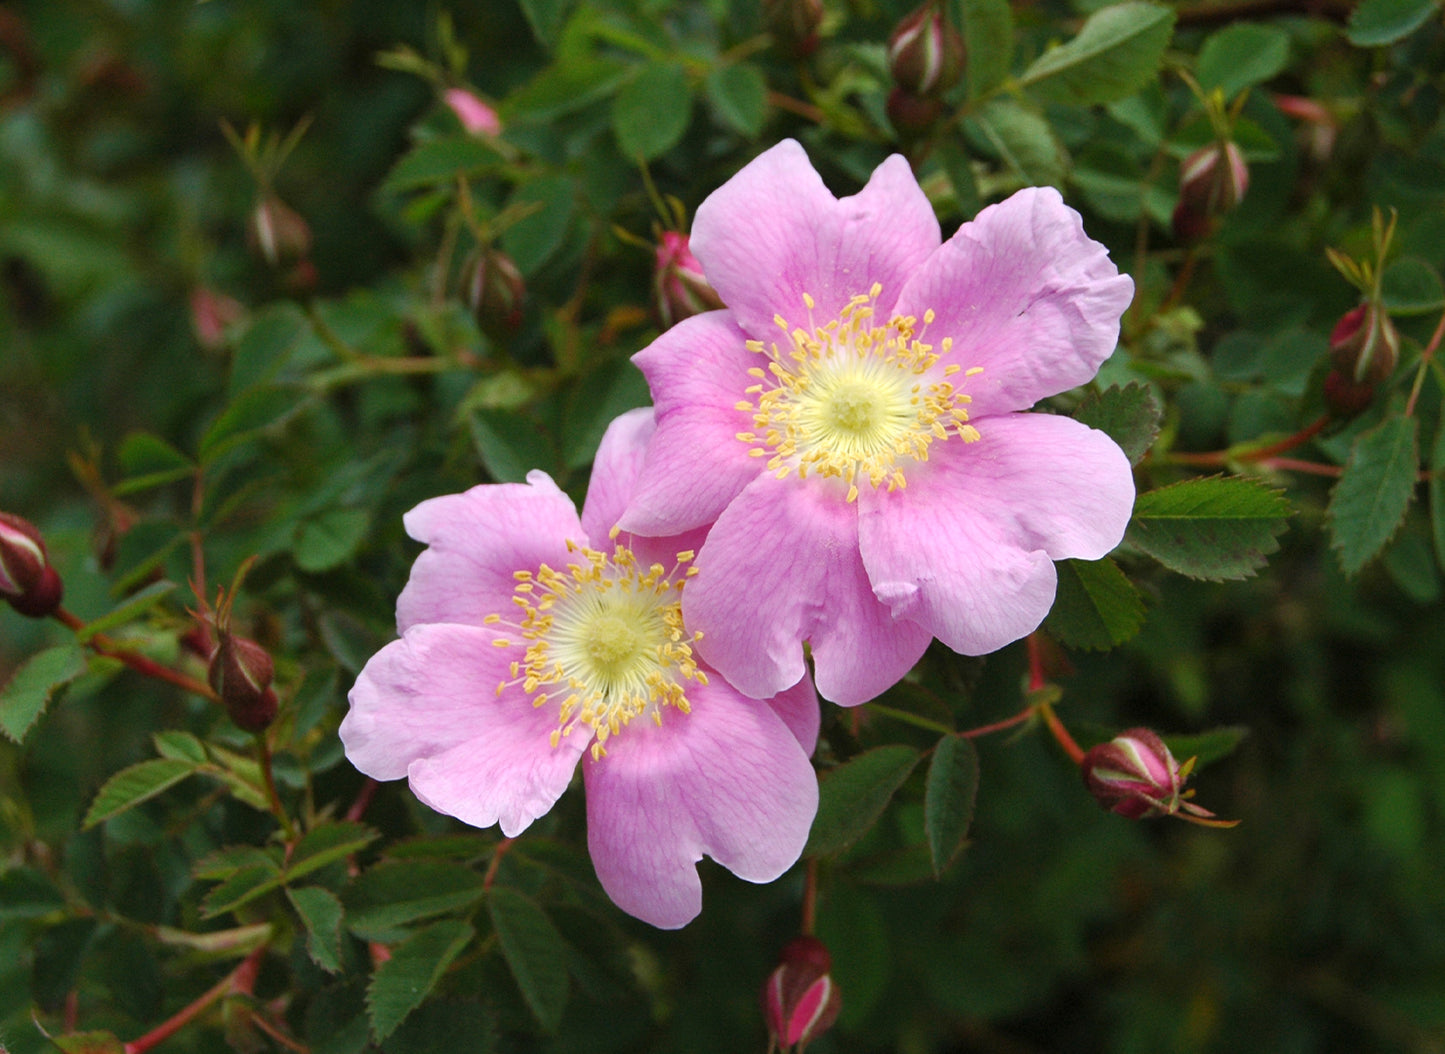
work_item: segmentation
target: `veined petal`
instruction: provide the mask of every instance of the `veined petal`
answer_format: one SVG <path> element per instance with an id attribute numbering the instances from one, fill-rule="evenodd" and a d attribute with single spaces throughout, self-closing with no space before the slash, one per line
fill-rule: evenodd
<path id="1" fill-rule="evenodd" d="M 657 563 L 671 570 L 680 552 L 698 550 L 706 536 L 706 528 L 666 537 L 649 537 L 621 531 L 614 540 L 610 532 L 619 522 L 635 490 L 644 462 L 647 447 L 656 430 L 654 410 L 648 407 L 625 412 L 609 424 L 597 452 L 581 516 L 581 523 L 594 549 L 609 553 L 615 544 L 629 548 L 644 567 Z"/>
<path id="2" fill-rule="evenodd" d="M 816 747 L 821 721 L 820 702 L 811 677 L 805 676 L 794 686 L 765 701 L 774 711 L 794 735 L 807 756 L 811 757 Z"/>
<path id="3" fill-rule="evenodd" d="M 348 757 L 359 770 L 378 779 L 394 779 L 407 774 L 416 797 L 433 808 L 483 828 L 499 822 L 508 837 L 516 835 L 550 807 L 565 789 L 589 738 L 578 731 L 553 748 L 549 737 L 557 726 L 554 708 L 536 708 L 517 690 L 496 695 L 496 685 L 509 677 L 506 653 L 492 645 L 494 632 L 465 625 L 418 625 L 377 653 L 365 666 L 350 694 L 351 708 L 339 729 Z"/>
<path id="4" fill-rule="evenodd" d="M 426 500 L 406 514 L 403 521 L 409 534 L 429 547 L 418 556 L 396 608 L 399 634 L 424 623 L 454 623 L 480 626 L 485 615 L 511 612 L 515 570 L 534 569 L 544 562 L 561 567 L 568 561 L 567 539 L 585 544 L 586 538 L 572 502 L 544 472 L 532 472 L 526 484 L 485 484 L 464 492 Z"/>
<path id="5" fill-rule="evenodd" d="M 701 885 L 695 865 L 706 854 L 747 882 L 769 882 L 798 860 L 817 808 L 818 794 L 814 771 L 793 733 L 768 706 L 741 697 L 718 678 L 690 692 L 691 714 L 664 709 L 660 727 L 649 723 L 610 740 L 605 757 L 584 760 L 590 852 L 599 880 L 610 897 L 625 911 L 660 928 L 680 928 L 696 916 L 701 909 Z"/>
<path id="6" fill-rule="evenodd" d="M 633 358 L 648 380 L 656 406 L 656 430 L 648 443 L 635 491 L 620 521 L 623 530 L 640 535 L 664 537 L 707 526 L 760 471 L 760 463 L 749 455 L 749 445 L 736 437 L 753 424 L 748 414 L 735 408 L 754 379 L 747 374 L 758 358 L 744 348 L 746 338 L 725 312 L 711 312 L 681 321 Z"/>
<path id="7" fill-rule="evenodd" d="M 945 337 L 953 338 L 953 352 L 943 360 L 983 371 L 965 382 L 972 417 L 1026 409 L 1041 399 L 1088 382 L 1116 347 L 1120 318 L 1133 296 L 1133 280 L 1118 273 L 1104 246 L 1086 237 L 1080 217 L 1053 188 L 1027 188 L 984 210 L 958 230 L 914 275 L 900 294 L 896 312 L 921 317 L 931 308 L 937 316 L 927 332 L 935 346 Z"/>
<path id="8" fill-rule="evenodd" d="M 859 194 L 835 200 L 796 141 L 786 139 L 753 160 L 698 207 L 690 244 L 711 284 L 748 334 L 762 340 L 776 337 L 775 315 L 781 314 L 794 326 L 807 323 L 803 294 L 812 295 L 819 323 L 835 316 L 853 295 L 867 293 L 874 281 L 884 286 L 877 308 L 888 313 L 904 281 L 941 242 L 938 221 L 904 158 L 897 154 L 882 162 Z"/>
<path id="9" fill-rule="evenodd" d="M 777 479 L 767 474 L 750 485 L 718 518 L 696 560 L 697 573 L 683 592 L 683 613 L 688 628 L 702 633 L 697 652 L 745 695 L 764 699 L 796 683 L 806 671 L 801 642 L 811 639 L 818 691 L 835 702 L 850 706 L 872 698 L 902 677 L 927 647 L 928 635 L 917 626 L 896 622 L 874 594 L 858 550 L 857 506 L 845 501 L 843 486 L 832 480 Z"/>

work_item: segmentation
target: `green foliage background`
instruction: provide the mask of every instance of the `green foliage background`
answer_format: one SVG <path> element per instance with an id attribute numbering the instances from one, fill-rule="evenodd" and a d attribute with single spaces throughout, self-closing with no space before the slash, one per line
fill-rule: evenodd
<path id="1" fill-rule="evenodd" d="M 198 600 L 256 556 L 236 604 L 238 620 L 275 655 L 283 714 L 268 736 L 288 833 L 267 805 L 254 742 L 212 704 L 81 649 L 69 629 L 0 611 L 0 1032 L 4 1050 L 121 1050 L 96 1031 L 136 1040 L 265 948 L 252 994 L 223 999 L 161 1048 L 316 1051 L 764 1051 L 757 991 L 798 922 L 807 866 L 758 888 L 704 863 L 704 915 L 680 933 L 656 932 L 613 909 L 591 876 L 577 792 L 497 859 L 498 838 L 429 813 L 399 783 L 382 786 L 356 823 L 343 819 L 365 789 L 334 735 L 354 673 L 394 632 L 393 605 L 415 553 L 400 516 L 420 499 L 544 468 L 579 500 L 602 428 L 648 394 L 626 358 L 652 338 L 650 242 L 663 216 L 645 181 L 689 211 L 765 145 L 796 136 L 837 193 L 852 193 L 887 154 L 906 148 L 948 231 L 989 202 L 1032 182 L 1057 184 L 1140 290 L 1096 389 L 1054 404 L 1116 434 L 1139 462 L 1140 511 L 1113 563 L 1066 567 L 1049 632 L 1067 654 L 1056 709 L 1084 745 L 1143 723 L 1202 758 L 1198 801 L 1242 824 L 1227 833 L 1103 814 L 1040 727 L 977 739 L 978 798 L 968 827 L 971 757 L 949 733 L 1002 720 L 1024 707 L 1025 646 L 967 660 L 934 646 L 911 681 L 854 712 L 826 706 L 819 754 L 829 825 L 815 828 L 818 933 L 831 948 L 845 1009 L 814 1051 L 1438 1051 L 1445 1041 L 1445 666 L 1442 369 L 1421 358 L 1445 306 L 1445 34 L 1434 2 L 1120 4 L 963 0 L 952 8 L 971 48 L 967 73 L 928 134 L 901 142 L 888 120 L 885 39 L 908 5 L 890 0 L 829 0 L 819 49 L 799 60 L 768 40 L 761 5 L 743 1 L 525 0 L 414 4 L 377 0 L 33 0 L 0 4 L 0 506 L 42 527 L 74 613 L 120 645 L 204 677 L 182 640 Z M 1359 298 L 1327 262 L 1326 247 L 1368 259 L 1374 207 L 1400 217 L 1383 295 L 1404 337 L 1400 366 L 1364 412 L 1289 452 L 1316 472 L 1256 454 L 1320 417 L 1330 328 Z M 1242 106 L 1236 134 L 1250 164 L 1250 191 L 1191 260 L 1169 231 L 1180 160 L 1211 133 L 1181 70 Z M 310 120 L 273 187 L 314 232 L 313 272 L 267 265 L 246 241 L 257 185 L 221 125 L 278 139 Z M 519 326 L 480 325 L 458 294 L 464 261 L 482 240 L 509 254 L 527 283 Z M 472 85 L 499 107 L 502 140 L 467 137 L 423 69 Z M 247 306 L 210 350 L 192 328 L 192 294 L 203 287 Z M 1293 123 L 1272 100 L 1278 93 L 1318 100 L 1328 120 Z"/>

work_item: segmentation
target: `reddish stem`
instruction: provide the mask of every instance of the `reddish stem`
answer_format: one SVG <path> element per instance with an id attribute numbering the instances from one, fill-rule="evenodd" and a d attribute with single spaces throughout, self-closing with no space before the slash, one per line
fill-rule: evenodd
<path id="1" fill-rule="evenodd" d="M 181 672 L 162 665 L 141 654 L 120 648 L 104 634 L 95 634 L 86 642 L 97 654 L 116 659 L 136 671 L 150 677 L 168 682 L 214 702 L 219 702 L 219 697 L 207 684 Z M 79 632 L 86 626 L 85 622 L 64 608 L 55 611 L 55 617 L 73 631 Z"/>
<path id="2" fill-rule="evenodd" d="M 379 782 L 373 778 L 368 777 L 345 815 L 346 820 L 352 822 L 359 822 L 369 807 L 379 786 Z"/>
<path id="3" fill-rule="evenodd" d="M 1228 450 L 1192 453 L 1188 452 L 1173 452 L 1168 455 L 1169 459 L 1178 463 L 1202 466 L 1221 466 L 1232 460 L 1242 462 L 1262 462 L 1295 448 L 1307 442 L 1324 429 L 1332 420 L 1327 414 L 1320 417 L 1292 435 L 1266 446 L 1240 451 Z"/>
<path id="4" fill-rule="evenodd" d="M 1026 640 L 1029 665 L 1029 673 L 1028 692 L 1034 692 L 1043 688 L 1047 682 L 1044 667 L 1043 649 L 1037 632 L 1029 634 Z"/>
<path id="5" fill-rule="evenodd" d="M 156 1028 L 140 1037 L 125 1044 L 123 1048 L 124 1054 L 143 1054 L 174 1034 L 224 997 L 231 994 L 248 994 L 252 992 L 266 948 L 263 944 L 248 955 L 228 976 Z"/>
<path id="6" fill-rule="evenodd" d="M 802 902 L 800 930 L 802 934 L 810 936 L 815 935 L 816 923 L 818 879 L 818 861 L 814 856 L 806 860 L 805 883 Z"/>
<path id="7" fill-rule="evenodd" d="M 514 838 L 507 837 L 502 839 L 498 844 L 484 876 L 483 889 L 490 889 L 493 884 L 502 858 L 515 842 Z"/>
<path id="8" fill-rule="evenodd" d="M 290 818 L 281 802 L 274 778 L 271 749 L 265 731 L 256 733 L 258 749 L 258 763 L 262 773 L 265 791 L 270 808 L 285 832 L 288 841 L 295 841 L 297 832 Z"/>
<path id="9" fill-rule="evenodd" d="M 821 109 L 809 103 L 775 91 L 768 91 L 768 102 L 779 109 L 788 111 L 820 125 L 824 123 L 826 119 L 825 115 Z"/>
<path id="10" fill-rule="evenodd" d="M 1405 418 L 1412 416 L 1423 382 L 1424 374 L 1429 362 L 1433 357 L 1445 334 L 1445 314 L 1443 314 L 1427 346 L 1423 351 L 1417 370 L 1417 374 L 1410 393 L 1404 413 Z"/>
<path id="11" fill-rule="evenodd" d="M 1084 757 L 1084 752 L 1056 716 L 1051 706 L 1043 704 L 1037 708 L 1044 721 L 1058 743 L 1075 764 L 1081 764 Z"/>
<path id="12" fill-rule="evenodd" d="M 1013 727 L 1026 721 L 1034 715 L 1036 708 L 1031 704 L 1017 714 L 997 722 L 962 732 L 956 734 L 962 738 L 975 738 Z"/>

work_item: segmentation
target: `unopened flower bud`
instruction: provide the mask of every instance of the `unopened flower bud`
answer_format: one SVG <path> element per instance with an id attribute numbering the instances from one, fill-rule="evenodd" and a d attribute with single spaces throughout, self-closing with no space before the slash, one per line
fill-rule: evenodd
<path id="1" fill-rule="evenodd" d="M 782 51 L 796 58 L 805 58 L 816 49 L 819 41 L 818 32 L 824 17 L 823 0 L 763 0 L 764 18 L 775 42 Z"/>
<path id="2" fill-rule="evenodd" d="M 822 942 L 811 936 L 800 936 L 791 941 L 782 951 L 779 964 L 765 983 L 762 994 L 763 1010 L 773 1044 L 783 1052 L 803 1051 L 808 1044 L 831 1027 L 841 1008 L 841 995 L 830 975 L 831 957 Z"/>
<path id="3" fill-rule="evenodd" d="M 464 269 L 462 281 L 462 295 L 483 330 L 494 335 L 515 330 L 520 326 L 522 319 L 522 306 L 525 295 L 525 284 L 521 274 L 511 258 L 499 250 L 488 247 L 475 254 Z"/>
<path id="4" fill-rule="evenodd" d="M 1193 757 L 1181 766 L 1159 735 L 1144 727 L 1125 730 L 1109 742 L 1095 746 L 1083 756 L 1081 768 L 1085 784 L 1101 806 L 1115 813 L 1133 819 L 1157 816 L 1175 816 L 1208 826 L 1233 826 L 1235 822 L 1214 819 L 1214 814 L 1187 800 L 1193 792 L 1183 790 L 1194 763 Z"/>
<path id="5" fill-rule="evenodd" d="M 1323 399 L 1332 417 L 1343 420 L 1354 417 L 1368 409 L 1375 397 L 1375 386 L 1373 382 L 1358 382 L 1347 372 L 1332 368 L 1326 376 L 1323 385 Z"/>
<path id="6" fill-rule="evenodd" d="M 887 54 L 892 77 L 899 87 L 916 96 L 941 95 L 957 84 L 963 72 L 966 53 L 962 36 L 949 20 L 943 6 L 935 0 L 927 0 L 898 24 L 888 41 Z"/>
<path id="7" fill-rule="evenodd" d="M 674 231 L 664 231 L 656 248 L 653 284 L 654 304 L 662 328 L 667 329 L 683 319 L 703 312 L 723 308 L 723 302 L 706 278 L 700 264 L 690 250 L 688 235 Z"/>
<path id="8" fill-rule="evenodd" d="M 190 298 L 191 318 L 193 329 L 201 346 L 208 351 L 218 351 L 225 347 L 227 339 L 227 329 L 245 315 L 245 307 L 234 298 L 200 284 L 193 290 Z"/>
<path id="9" fill-rule="evenodd" d="M 1367 301 L 1358 305 L 1340 318 L 1329 338 L 1331 357 L 1336 368 L 1359 384 L 1382 382 L 1392 374 L 1398 362 L 1400 343 L 1399 333 L 1386 311 L 1377 303 Z"/>
<path id="10" fill-rule="evenodd" d="M 311 230 L 304 218 L 274 195 L 268 195 L 258 202 L 251 214 L 248 229 L 249 240 L 255 249 L 259 251 L 268 264 L 274 267 L 306 257 L 310 250 L 312 242 Z"/>
<path id="11" fill-rule="evenodd" d="M 912 139 L 925 134 L 931 129 L 943 112 L 943 104 L 939 99 L 915 95 L 899 86 L 891 90 L 886 102 L 886 113 L 895 130 L 905 139 Z"/>
<path id="12" fill-rule="evenodd" d="M 33 617 L 48 617 L 60 607 L 63 591 L 61 580 L 49 560 L 40 532 L 26 519 L 7 513 L 0 513 L 0 593 L 19 613 Z"/>
<path id="13" fill-rule="evenodd" d="M 460 88 L 450 88 L 443 93 L 443 100 L 456 116 L 465 130 L 472 135 L 489 136 L 498 136 L 502 130 L 502 125 L 496 110 L 470 91 Z"/>
<path id="14" fill-rule="evenodd" d="M 277 713 L 277 698 L 271 686 L 274 669 L 273 660 L 262 646 L 222 629 L 219 644 L 210 661 L 207 680 L 220 697 L 234 723 L 246 731 L 259 732 L 271 723 Z"/>
<path id="15" fill-rule="evenodd" d="M 1211 232 L 1221 216 L 1235 207 L 1245 195 L 1249 180 L 1248 167 L 1240 150 L 1233 142 L 1215 141 L 1189 155 L 1180 167 L 1180 196 L 1172 217 L 1174 232 L 1181 241 L 1197 241 Z"/>

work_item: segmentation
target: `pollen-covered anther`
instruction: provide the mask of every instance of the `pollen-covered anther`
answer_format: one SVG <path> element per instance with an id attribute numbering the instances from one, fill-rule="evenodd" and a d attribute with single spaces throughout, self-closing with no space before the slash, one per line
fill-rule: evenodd
<path id="1" fill-rule="evenodd" d="M 922 336 L 937 317 L 932 309 L 924 310 L 921 328 L 917 316 L 896 316 L 876 325 L 874 304 L 882 289 L 876 282 L 867 294 L 854 295 L 833 318 L 818 326 L 813 314 L 817 301 L 803 293 L 809 328 L 792 325 L 780 315 L 774 319 L 787 338 L 787 346 L 748 340 L 747 349 L 768 358 L 767 366 L 749 368 L 748 375 L 764 382 L 744 389 L 750 400 L 739 400 L 735 408 L 751 416 L 753 429 L 736 433 L 751 457 L 767 457 L 767 468 L 778 478 L 836 477 L 847 485 L 847 501 L 856 501 L 860 486 L 904 488 L 908 464 L 927 461 L 931 443 L 956 438 L 968 444 L 980 438 L 976 428 L 967 423 L 969 398 L 951 378 L 975 376 L 982 368 L 939 363 L 952 352 L 953 338 L 943 338 L 937 349 Z"/>
<path id="2" fill-rule="evenodd" d="M 642 567 L 630 549 L 618 544 L 610 555 L 570 542 L 567 547 L 576 560 L 560 571 L 544 565 L 535 572 L 517 572 L 513 600 L 522 613 L 515 623 L 499 615 L 488 615 L 483 623 L 512 629 L 521 639 L 495 638 L 497 647 L 526 646 L 523 659 L 510 665 L 510 679 L 497 685 L 498 697 L 518 686 L 536 708 L 560 698 L 556 727 L 549 737 L 554 748 L 580 724 L 591 727 L 593 759 L 604 757 L 606 740 L 622 732 L 633 719 L 645 715 L 660 725 L 665 706 L 689 713 L 686 684 L 706 685 L 691 651 L 700 634 L 688 634 L 682 623 L 679 590 L 691 571 L 692 550 L 678 553 L 671 572 L 660 563 Z"/>

